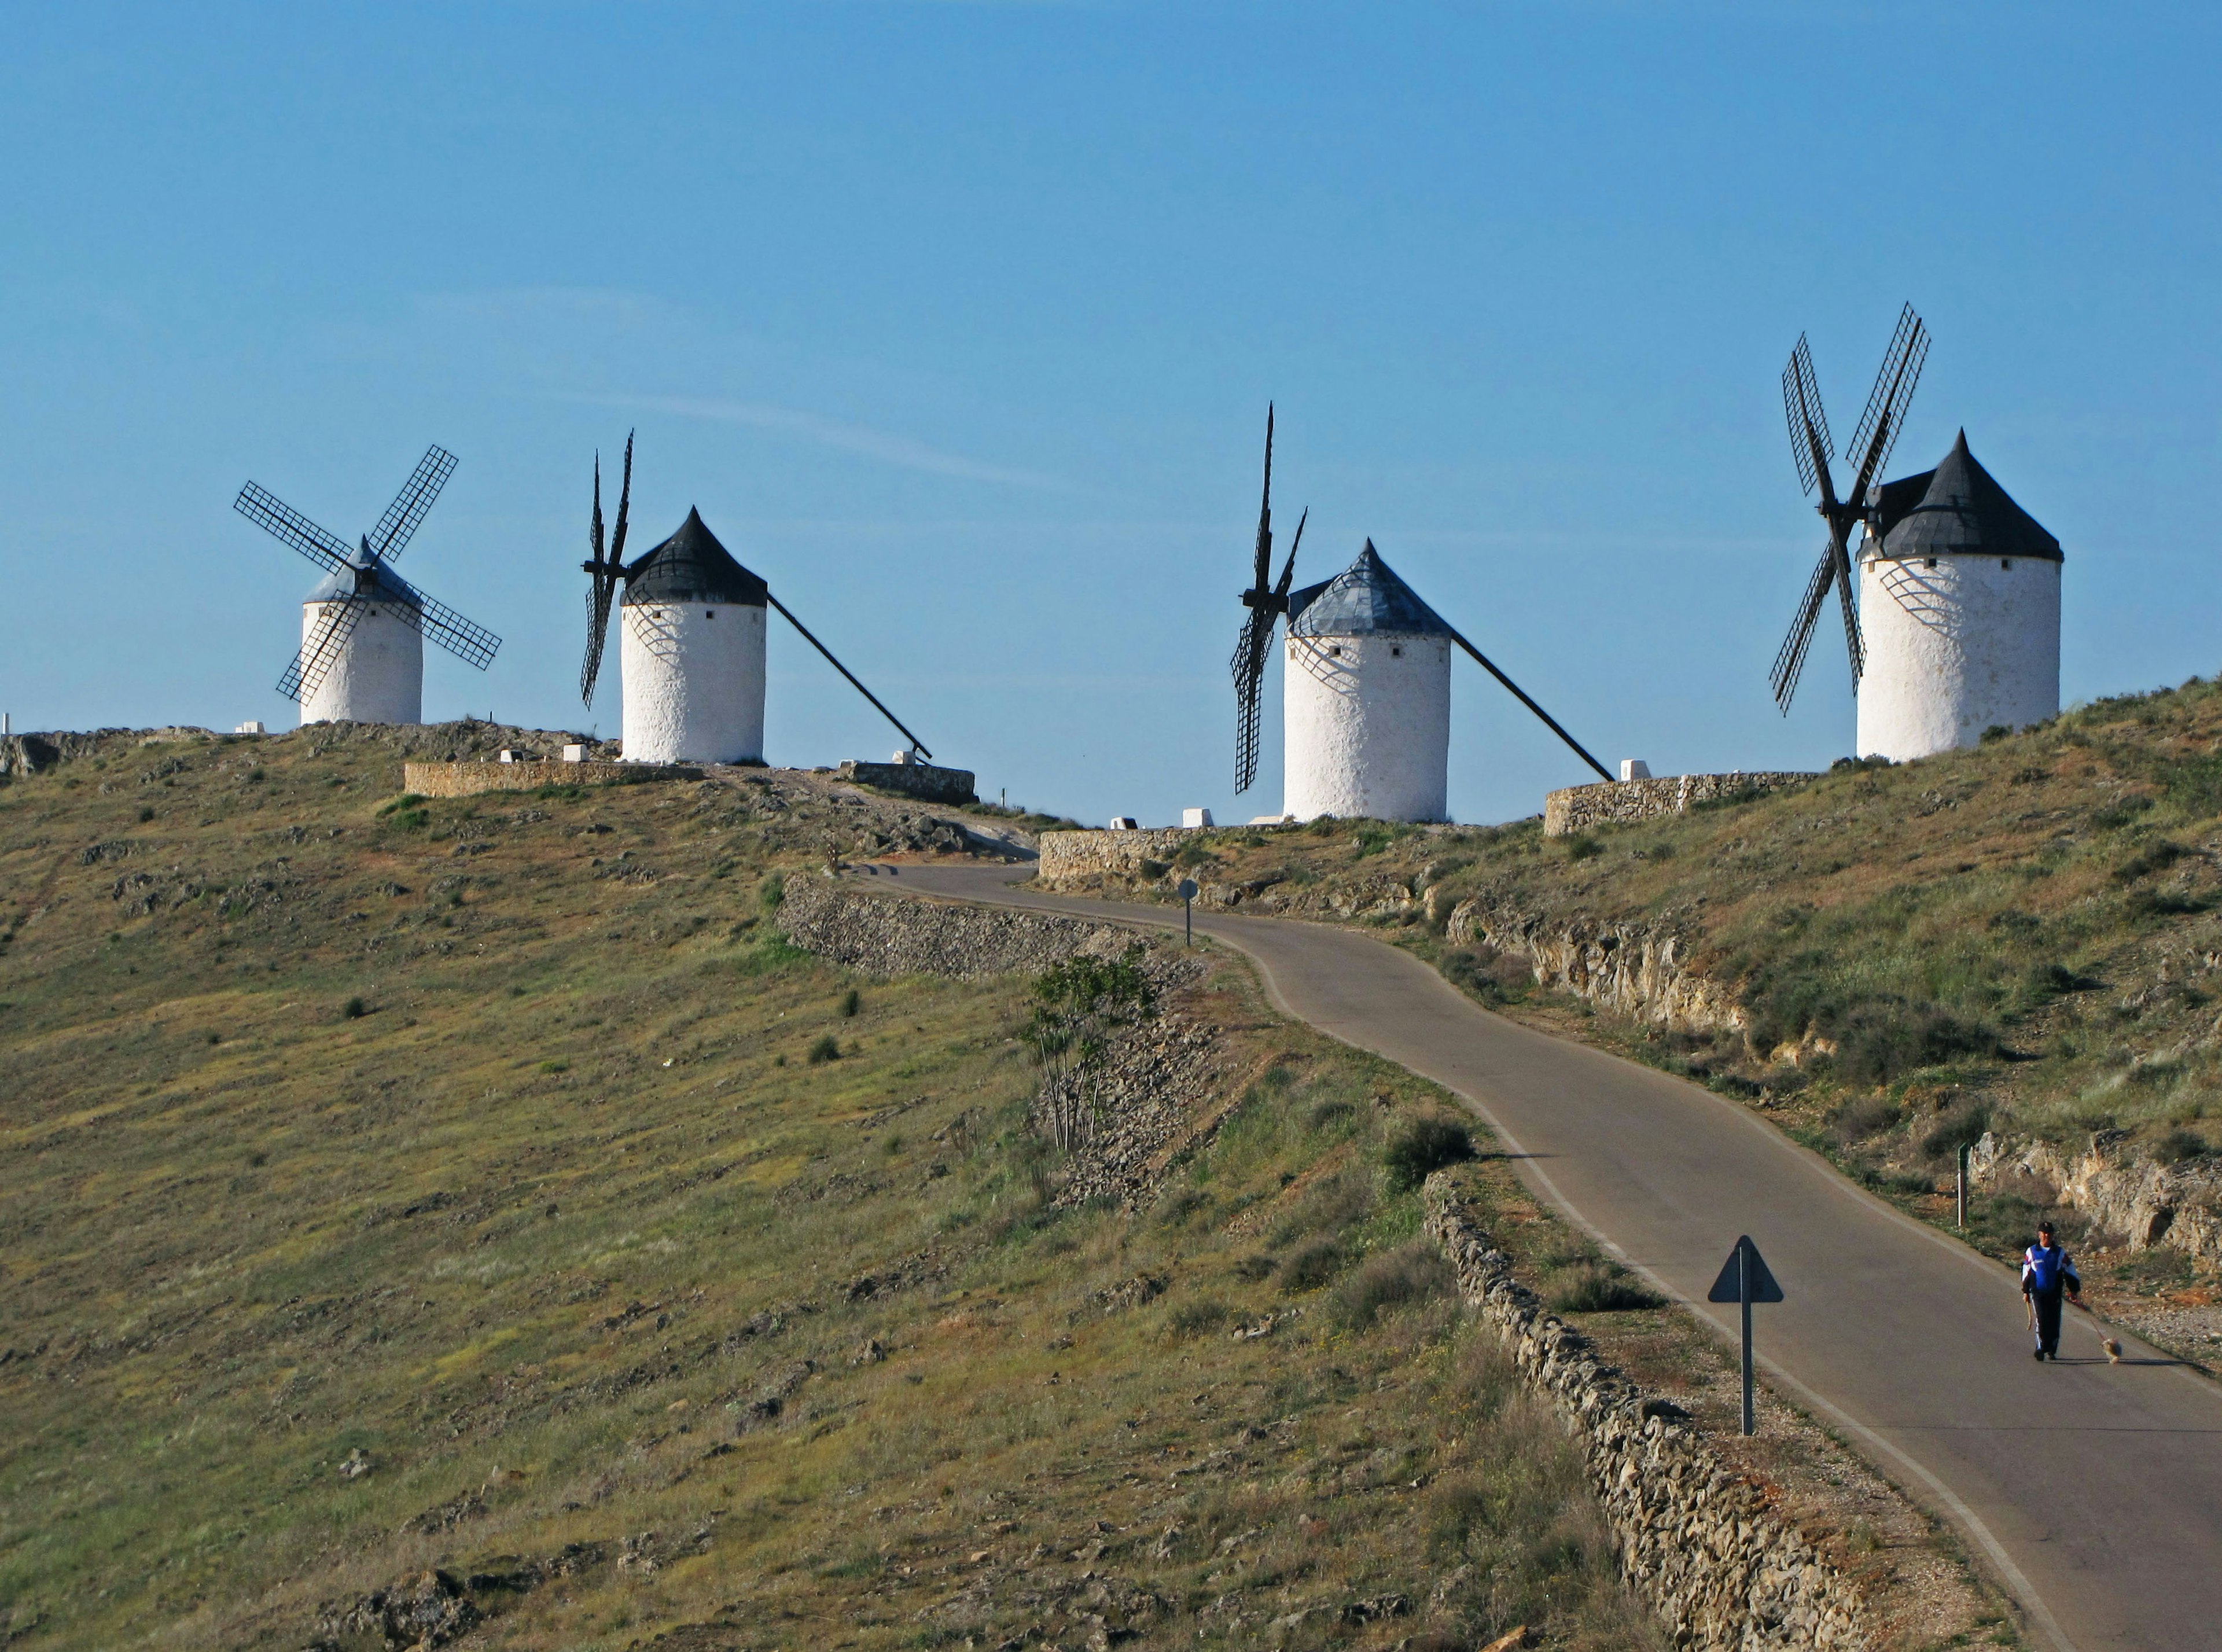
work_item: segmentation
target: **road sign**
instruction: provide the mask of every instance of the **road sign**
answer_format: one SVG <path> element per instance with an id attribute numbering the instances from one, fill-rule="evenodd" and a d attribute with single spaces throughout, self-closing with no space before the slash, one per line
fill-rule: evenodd
<path id="1" fill-rule="evenodd" d="M 1177 892 L 1183 902 L 1184 933 L 1184 945 L 1192 945 L 1192 901 L 1198 892 L 1198 886 L 1194 880 L 1183 877 L 1177 886 Z"/>
<path id="2" fill-rule="evenodd" d="M 1779 1303 L 1785 1299 L 1781 1287 L 1774 1278 L 1749 1236 L 1740 1236 L 1706 1298 L 1712 1303 L 1737 1303 L 1741 1308 L 1742 1405 L 1742 1433 L 1748 1437 L 1755 1432 L 1754 1396 L 1751 1307 L 1755 1303 Z"/>

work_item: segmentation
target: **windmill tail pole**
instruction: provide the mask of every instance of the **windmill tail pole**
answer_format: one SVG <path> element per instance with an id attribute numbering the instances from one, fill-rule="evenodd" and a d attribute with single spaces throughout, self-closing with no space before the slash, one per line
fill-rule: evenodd
<path id="1" fill-rule="evenodd" d="M 1615 778 L 1601 763 L 1534 700 L 1461 634 L 1453 629 L 1450 635 L 1472 658 L 1493 676 L 1547 726 L 1604 781 L 1610 782 Z"/>
<path id="2" fill-rule="evenodd" d="M 767 590 L 767 600 L 797 631 L 820 654 L 910 742 L 913 748 L 931 761 L 933 755 L 912 732 L 838 660 L 775 596 Z"/>

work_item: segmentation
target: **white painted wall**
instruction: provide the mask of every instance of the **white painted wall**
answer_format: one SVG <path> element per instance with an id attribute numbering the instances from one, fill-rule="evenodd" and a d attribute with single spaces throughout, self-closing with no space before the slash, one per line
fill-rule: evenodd
<path id="1" fill-rule="evenodd" d="M 1964 554 L 1896 559 L 1876 555 L 1864 550 L 1859 565 L 1861 628 L 1867 657 L 1857 698 L 1857 752 L 1904 761 L 1978 744 L 1985 729 L 1996 724 L 2017 728 L 2058 713 L 2062 562 L 2045 559 Z"/>
<path id="2" fill-rule="evenodd" d="M 1303 820 L 1324 815 L 1407 821 L 1446 820 L 1451 644 L 1441 635 L 1372 633 L 1359 637 L 1292 636 L 1287 640 L 1284 687 L 1284 812 Z"/>
<path id="3" fill-rule="evenodd" d="M 421 631 L 391 605 L 376 602 L 359 620 L 316 688 L 300 705 L 302 724 L 342 720 L 387 725 L 415 724 L 422 721 L 423 642 Z M 311 648 L 326 610 L 342 605 L 308 601 L 303 605 L 303 649 Z"/>
<path id="4" fill-rule="evenodd" d="M 762 762 L 765 694 L 766 607 L 741 605 L 661 603 L 620 606 L 624 760 L 641 762 Z"/>

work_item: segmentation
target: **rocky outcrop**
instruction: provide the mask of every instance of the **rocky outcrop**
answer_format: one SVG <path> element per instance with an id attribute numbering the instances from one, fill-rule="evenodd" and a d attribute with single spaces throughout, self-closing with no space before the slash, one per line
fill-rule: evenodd
<path id="1" fill-rule="evenodd" d="M 2111 1237 L 2125 1240 L 2132 1250 L 2164 1246 L 2222 1263 L 2222 1165 L 2206 1157 L 2165 1165 L 2133 1155 L 2127 1139 L 2115 1132 L 2095 1134 L 2080 1153 L 2038 1140 L 2014 1145 L 1987 1131 L 1968 1155 L 1971 1179 L 1979 1186 L 2018 1176 L 2032 1176 L 2053 1185 L 2059 1196 Z"/>
<path id="2" fill-rule="evenodd" d="M 1439 1171 L 1425 1184 L 1426 1226 L 1455 1271 L 1462 1298 L 1500 1336 L 1528 1386 L 1553 1403 L 1580 1447 L 1630 1586 L 1663 1621 L 1675 1646 L 1705 1652 L 1758 1652 L 1775 1649 L 1865 1649 L 1872 1642 L 1859 1593 L 1799 1533 L 1770 1513 L 1762 1491 L 1730 1471 L 1674 1407 L 1645 1398 L 1632 1381 L 1600 1361 L 1587 1338 L 1548 1312 L 1514 1278 L 1510 1260 L 1477 1225 L 1452 1171 Z"/>
<path id="3" fill-rule="evenodd" d="M 1543 829 L 1544 836 L 1564 836 L 1589 828 L 1683 813 L 1697 804 L 1718 801 L 1737 801 L 1798 786 L 1820 777 L 1812 772 L 1761 771 L 1656 777 L 1593 783 L 1547 793 Z"/>
<path id="4" fill-rule="evenodd" d="M 1579 996 L 1614 1013 L 1678 1031 L 1743 1033 L 1747 1016 L 1731 988 L 1689 967 L 1685 939 L 1669 930 L 1575 919 L 1554 923 L 1473 897 L 1456 904 L 1445 922 L 1446 937 L 1458 945 L 1482 945 L 1528 961 L 1538 983 Z"/>

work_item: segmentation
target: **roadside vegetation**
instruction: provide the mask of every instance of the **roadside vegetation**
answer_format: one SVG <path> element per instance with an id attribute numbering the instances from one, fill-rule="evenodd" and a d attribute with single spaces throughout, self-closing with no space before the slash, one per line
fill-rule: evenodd
<path id="1" fill-rule="evenodd" d="M 861 981 L 798 951 L 778 931 L 785 886 L 836 857 L 943 838 L 928 813 L 794 775 L 434 799 L 399 796 L 401 747 L 512 743 L 514 732 L 335 729 L 259 739 L 109 738 L 0 791 L 0 1254 L 7 1305 L 0 1341 L 0 1641 L 9 1645 L 686 1647 L 1072 1644 L 1472 1647 L 1526 1624 L 1550 1647 L 1649 1648 L 1654 1632 L 1621 1586 L 1569 1444 L 1449 1296 L 1447 1271 L 1417 1236 L 1421 1178 L 1463 1164 L 1574 1311 L 1690 1339 L 1541 1215 L 1429 1086 L 1268 1014 L 1246 972 L 1218 962 L 1185 993 L 1236 1041 L 1249 1080 L 1217 1134 L 1133 1211 L 1058 1203 L 1063 1159 L 1039 1113 L 1040 1050 L 1139 1008 L 1125 980 Z"/>
<path id="2" fill-rule="evenodd" d="M 1497 828 L 1417 827 L 1358 821 L 1218 832 L 1183 845 L 1184 869 L 1217 904 L 1370 923 L 1428 957 L 1477 1000 L 1653 1061 L 1761 1109 L 1880 1192 L 1943 1221 L 1957 1149 L 1990 1133 L 2008 1147 L 2045 1141 L 2073 1154 L 2095 1141 L 2130 1159 L 2194 1167 L 2222 1157 L 2222 686 L 2195 680 L 2180 688 L 2104 700 L 2024 732 L 1996 731 L 1976 749 L 1902 766 L 1848 762 L 1795 792 L 1698 806 L 1686 815 L 1546 839 L 1535 819 Z M 1507 927 L 1615 945 L 1616 931 L 1678 937 L 1685 967 L 1725 989 L 1746 1021 L 1742 1031 L 1666 1027 L 1610 1014 L 1576 994 L 1539 984 L 1528 952 L 1472 941 L 1454 921 L 1463 907 L 1495 936 Z M 2017 1251 L 2039 1213 L 2052 1209 L 2078 1241 L 2100 1246 L 2125 1236 L 2093 1231 L 2039 1178 L 2015 1177 L 1977 1198 L 1972 1238 L 1989 1250 Z M 2185 1259 L 2170 1300 L 2194 1308 L 2215 1302 L 2213 1265 Z M 1165 899 L 1172 869 L 1131 890 Z"/>

